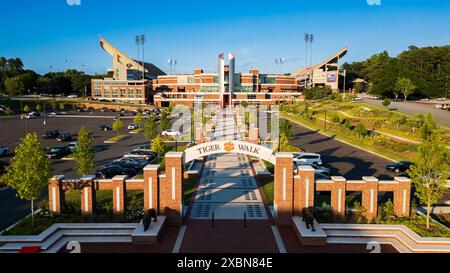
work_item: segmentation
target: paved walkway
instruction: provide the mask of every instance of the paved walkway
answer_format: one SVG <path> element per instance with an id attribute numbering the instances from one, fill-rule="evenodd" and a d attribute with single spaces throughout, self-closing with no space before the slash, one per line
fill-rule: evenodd
<path id="1" fill-rule="evenodd" d="M 227 153 L 208 156 L 205 162 L 198 189 L 193 203 L 182 244 L 179 252 L 247 252 L 251 253 L 262 252 L 271 253 L 279 251 L 264 204 L 256 183 L 250 163 L 245 155 Z M 214 133 L 211 140 L 230 140 L 241 139 L 242 135 L 237 126 L 232 111 L 225 108 L 223 113 L 218 114 Z M 211 221 L 214 212 L 214 223 Z M 247 219 L 244 225 L 244 215 Z"/>

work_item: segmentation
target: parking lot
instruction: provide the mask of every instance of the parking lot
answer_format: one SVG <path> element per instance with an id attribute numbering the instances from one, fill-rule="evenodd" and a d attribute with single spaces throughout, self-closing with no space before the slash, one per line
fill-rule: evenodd
<path id="1" fill-rule="evenodd" d="M 0 119 L 0 146 L 5 146 L 9 147 L 10 153 L 5 157 L 0 158 L 0 160 L 4 160 L 9 161 L 13 154 L 14 149 L 21 143 L 21 139 L 25 136 L 28 127 L 28 132 L 36 132 L 39 136 L 41 144 L 45 148 L 55 146 L 68 144 L 59 142 L 55 139 L 43 139 L 42 135 L 48 130 L 57 129 L 62 133 L 68 132 L 74 135 L 74 142 L 79 129 L 84 126 L 87 129 L 93 131 L 94 145 L 97 151 L 94 156 L 96 168 L 108 163 L 115 159 L 122 157 L 125 153 L 130 152 L 134 147 L 149 144 L 145 139 L 143 133 L 131 134 L 131 137 L 120 142 L 112 144 L 104 144 L 105 140 L 118 134 L 113 131 L 100 131 L 99 128 L 103 124 L 111 126 L 114 118 L 118 113 L 101 112 L 97 111 L 91 115 L 89 112 L 79 113 L 75 112 L 60 116 L 45 118 L 46 124 L 44 126 L 44 118 L 40 117 L 33 119 L 23 119 L 17 118 Z M 29 202 L 17 198 L 12 190 L 8 189 L 0 191 L 0 231 L 22 218 L 29 213 Z M 74 161 L 57 159 L 52 161 L 52 174 L 64 175 L 67 178 L 76 178 L 79 176 L 73 171 Z M 133 117 L 130 113 L 123 117 L 124 125 L 124 129 L 122 133 L 129 132 L 126 128 L 129 124 L 133 122 Z"/>

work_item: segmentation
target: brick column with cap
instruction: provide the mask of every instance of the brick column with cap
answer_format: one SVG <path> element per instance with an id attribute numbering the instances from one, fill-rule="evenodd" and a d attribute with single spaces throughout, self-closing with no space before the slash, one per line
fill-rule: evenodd
<path id="1" fill-rule="evenodd" d="M 299 204 L 295 206 L 300 209 L 300 211 L 304 208 L 309 208 L 311 215 L 313 212 L 314 204 L 315 186 L 315 182 L 314 178 L 315 174 L 315 169 L 310 166 L 304 165 L 298 166 L 299 186 L 295 185 L 294 187 L 299 187 L 299 190 L 295 189 L 295 192 L 300 192 L 294 196 L 294 204 Z"/>
<path id="2" fill-rule="evenodd" d="M 257 144 L 259 143 L 259 128 L 252 126 L 251 126 L 249 130 L 249 142 L 251 142 Z"/>
<path id="3" fill-rule="evenodd" d="M 344 177 L 340 176 L 332 176 L 331 179 L 333 182 L 333 188 L 331 192 L 331 207 L 333 211 L 334 214 L 337 215 L 341 216 L 345 215 L 346 207 L 346 180 Z"/>
<path id="4" fill-rule="evenodd" d="M 82 215 L 91 215 L 94 213 L 95 209 L 96 198 L 94 197 L 96 196 L 94 188 L 94 183 L 93 181 L 95 177 L 93 176 L 84 176 L 80 178 L 81 190 L 81 211 Z"/>
<path id="5" fill-rule="evenodd" d="M 394 180 L 398 183 L 397 188 L 394 192 L 394 214 L 397 216 L 409 216 L 410 214 L 410 202 L 411 186 L 411 182 L 409 178 L 403 177 L 395 177 Z"/>
<path id="6" fill-rule="evenodd" d="M 58 176 L 54 176 L 50 179 L 48 187 L 48 192 L 49 204 L 48 202 L 49 207 L 49 211 L 55 213 L 61 213 L 61 206 L 64 202 L 64 192 L 62 189 L 61 183 L 65 176 L 59 175 Z"/>
<path id="7" fill-rule="evenodd" d="M 114 215 L 124 215 L 126 208 L 126 186 L 125 179 L 128 177 L 125 175 L 117 175 L 113 177 L 112 187 L 113 203 L 113 211 Z"/>
<path id="8" fill-rule="evenodd" d="M 143 169 L 144 175 L 143 191 L 144 195 L 144 210 L 146 211 L 149 209 L 156 209 L 159 215 L 159 171 L 160 165 L 148 165 Z"/>
<path id="9" fill-rule="evenodd" d="M 365 176 L 361 179 L 367 184 L 362 192 L 362 204 L 364 207 L 366 211 L 365 213 L 365 217 L 369 220 L 371 220 L 377 217 L 378 199 L 378 184 L 379 180 L 377 178 L 370 176 Z"/>
<path id="10" fill-rule="evenodd" d="M 278 225 L 290 225 L 293 211 L 293 155 L 290 153 L 279 152 L 275 154 L 276 162 L 274 168 L 274 200 L 275 220 Z"/>
<path id="11" fill-rule="evenodd" d="M 177 225 L 181 225 L 182 218 L 183 204 L 183 152 L 168 152 L 165 156 L 165 164 L 166 166 L 165 179 L 160 181 L 160 212 L 166 215 L 166 218 L 169 224 Z"/>

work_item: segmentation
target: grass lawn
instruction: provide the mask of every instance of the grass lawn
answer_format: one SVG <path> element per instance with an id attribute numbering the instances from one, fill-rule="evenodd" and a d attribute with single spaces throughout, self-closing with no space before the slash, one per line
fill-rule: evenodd
<path id="1" fill-rule="evenodd" d="M 131 133 L 138 133 L 143 131 L 145 129 L 143 128 L 137 128 L 139 129 L 135 129 L 131 131 L 129 132 Z"/>
<path id="2" fill-rule="evenodd" d="M 195 191 L 198 184 L 199 179 L 184 179 L 183 182 L 183 195 L 184 205 L 189 205 L 191 201 L 193 201 Z"/>
<path id="3" fill-rule="evenodd" d="M 114 137 L 113 137 L 106 140 L 104 141 L 107 142 L 116 142 L 120 141 L 129 137 L 129 135 L 119 135 Z"/>
<path id="4" fill-rule="evenodd" d="M 263 178 L 258 180 L 259 185 L 261 186 L 264 192 L 264 194 L 269 205 L 273 205 L 274 195 L 274 179 L 272 178 Z"/>

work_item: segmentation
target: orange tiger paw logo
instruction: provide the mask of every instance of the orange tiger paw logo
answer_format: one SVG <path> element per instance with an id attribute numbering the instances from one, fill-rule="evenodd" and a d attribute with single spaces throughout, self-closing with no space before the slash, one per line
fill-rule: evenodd
<path id="1" fill-rule="evenodd" d="M 230 142 L 226 143 L 224 145 L 224 150 L 228 152 L 233 151 L 234 149 L 234 144 Z"/>

